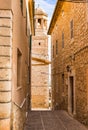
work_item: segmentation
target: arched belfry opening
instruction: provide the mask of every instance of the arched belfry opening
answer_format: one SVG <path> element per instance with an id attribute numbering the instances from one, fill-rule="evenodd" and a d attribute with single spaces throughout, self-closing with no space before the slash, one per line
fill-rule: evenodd
<path id="1" fill-rule="evenodd" d="M 35 35 L 38 35 L 40 34 L 40 31 L 42 36 L 44 34 L 47 35 L 47 27 L 48 15 L 44 12 L 46 11 L 44 11 L 38 6 L 35 10 Z M 39 34 L 37 34 L 37 33 L 38 33 Z"/>

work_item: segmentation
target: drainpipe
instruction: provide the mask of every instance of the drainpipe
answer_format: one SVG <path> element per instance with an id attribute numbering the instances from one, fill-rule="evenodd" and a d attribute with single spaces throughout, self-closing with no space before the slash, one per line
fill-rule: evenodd
<path id="1" fill-rule="evenodd" d="M 31 58 L 32 54 L 31 56 L 32 43 L 32 35 L 30 35 L 29 42 L 29 108 L 31 111 Z"/>

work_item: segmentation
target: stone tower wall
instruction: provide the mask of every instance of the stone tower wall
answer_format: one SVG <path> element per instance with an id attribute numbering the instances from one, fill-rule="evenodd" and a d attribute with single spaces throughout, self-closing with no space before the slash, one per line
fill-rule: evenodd
<path id="1" fill-rule="evenodd" d="M 48 49 L 48 44 L 47 27 L 47 16 L 44 16 L 44 13 L 40 14 L 41 11 L 42 13 L 42 10 L 38 8 L 39 9 L 35 9 L 38 11 L 37 15 L 35 10 L 35 36 L 33 37 L 32 52 L 32 57 L 36 58 L 34 59 L 36 60 L 32 60 L 32 87 L 31 92 L 32 98 L 31 102 L 32 104 L 32 108 L 48 108 L 49 106 L 49 92 L 48 88 L 49 82 L 49 65 L 43 63 L 45 59 L 46 60 L 49 60 Z M 40 21 L 41 20 L 40 24 L 39 22 L 38 24 L 38 20 Z M 44 22 L 45 20 L 45 24 Z"/>
<path id="2" fill-rule="evenodd" d="M 32 66 L 32 107 L 37 108 L 48 108 L 48 87 L 49 75 L 48 77 L 49 69 L 49 65 L 45 65 L 41 62 L 37 61 L 33 61 L 32 59 L 32 64 L 35 65 L 36 63 L 36 66 Z M 32 49 L 32 54 L 38 58 L 43 59 L 48 59 L 48 37 L 46 36 L 47 37 L 41 36 L 42 37 L 35 36 L 33 40 Z M 40 41 L 40 46 L 39 44 Z"/>

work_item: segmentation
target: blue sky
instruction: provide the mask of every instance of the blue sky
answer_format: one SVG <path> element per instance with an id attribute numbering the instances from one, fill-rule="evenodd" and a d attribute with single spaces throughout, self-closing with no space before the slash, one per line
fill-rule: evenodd
<path id="1" fill-rule="evenodd" d="M 37 8 L 39 3 L 40 8 L 42 8 L 48 15 L 48 17 L 49 23 L 52 16 L 56 3 L 57 0 L 35 0 L 35 5 Z"/>

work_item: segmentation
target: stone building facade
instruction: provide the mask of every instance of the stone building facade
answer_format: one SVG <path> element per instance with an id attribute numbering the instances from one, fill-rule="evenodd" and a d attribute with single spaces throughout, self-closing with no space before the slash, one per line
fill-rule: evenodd
<path id="1" fill-rule="evenodd" d="M 48 85 L 49 76 L 48 74 L 49 70 L 49 66 L 48 63 L 49 65 L 48 59 L 49 61 L 48 48 L 48 43 L 47 26 L 47 19 L 48 17 L 46 13 L 39 7 L 38 6 L 35 10 L 35 36 L 33 36 L 32 53 L 32 84 L 31 93 L 32 97 L 31 98 L 31 102 L 32 108 L 48 108 L 48 102 L 49 98 Z"/>
<path id="2" fill-rule="evenodd" d="M 72 116 L 76 118 L 83 123 L 88 124 L 88 2 L 84 2 L 80 1 L 74 2 L 57 1 L 55 9 L 52 18 L 51 22 L 49 27 L 48 34 L 51 35 L 52 49 L 52 63 L 51 67 L 52 77 L 52 101 L 53 109 L 62 109 L 68 111 L 68 113 Z"/>
<path id="3" fill-rule="evenodd" d="M 30 46 L 29 39 L 31 34 L 32 36 L 33 32 L 33 1 L 31 0 L 28 1 L 24 0 L 0 0 L 0 130 L 23 130 L 23 126 L 26 116 L 27 109 L 29 108 L 30 86 L 30 80 L 28 79 L 28 75 L 30 75 L 30 71 L 29 73 L 30 67 L 30 58 L 29 60 L 30 54 Z M 30 26 L 29 24 L 30 22 Z"/>

